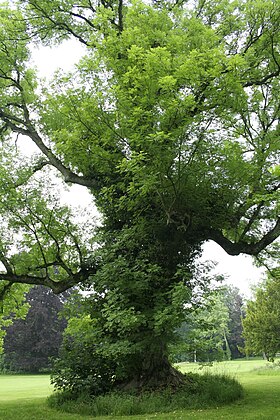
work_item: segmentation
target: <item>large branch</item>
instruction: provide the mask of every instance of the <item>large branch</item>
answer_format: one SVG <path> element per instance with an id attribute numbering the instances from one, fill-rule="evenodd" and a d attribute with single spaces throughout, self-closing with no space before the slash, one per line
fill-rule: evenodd
<path id="1" fill-rule="evenodd" d="M 0 273 L 0 280 L 4 280 L 14 284 L 14 283 L 34 285 L 42 285 L 51 288 L 54 293 L 57 294 L 61 293 L 74 286 L 78 284 L 86 281 L 92 275 L 96 274 L 96 267 L 91 267 L 90 269 L 86 268 L 83 268 L 78 272 L 69 277 L 64 280 L 60 281 L 55 281 L 47 276 L 42 276 L 24 275 L 18 275 L 14 273 L 8 272 L 4 273 Z"/>
<path id="2" fill-rule="evenodd" d="M 89 178 L 75 174 L 74 172 L 63 164 L 60 159 L 57 158 L 50 148 L 47 147 L 40 136 L 30 122 L 26 122 L 22 120 L 9 115 L 0 109 L 0 118 L 4 121 L 5 125 L 9 128 L 15 133 L 21 134 L 30 138 L 37 146 L 40 150 L 48 159 L 48 163 L 57 169 L 63 176 L 66 183 L 70 183 L 77 184 L 91 188 L 97 187 L 97 180 L 93 178 Z M 22 125 L 17 125 L 16 122 L 17 122 Z M 25 128 L 21 127 L 24 125 Z"/>
<path id="3" fill-rule="evenodd" d="M 31 140 L 36 144 L 43 154 L 47 157 L 50 164 L 54 167 L 63 175 L 65 182 L 77 184 L 82 185 L 88 187 L 97 187 L 97 182 L 95 179 L 77 175 L 72 171 L 64 165 L 62 163 L 47 146 L 46 146 L 41 138 L 34 129 L 31 131 L 27 129 L 25 135 L 28 135 Z"/>
<path id="4" fill-rule="evenodd" d="M 280 236 L 280 217 L 276 223 L 274 227 L 263 236 L 259 241 L 252 243 L 248 243 L 244 241 L 240 241 L 235 243 L 226 238 L 221 231 L 217 230 L 209 230 L 207 239 L 215 241 L 218 244 L 230 255 L 236 256 L 242 253 L 255 256 L 257 255 Z"/>

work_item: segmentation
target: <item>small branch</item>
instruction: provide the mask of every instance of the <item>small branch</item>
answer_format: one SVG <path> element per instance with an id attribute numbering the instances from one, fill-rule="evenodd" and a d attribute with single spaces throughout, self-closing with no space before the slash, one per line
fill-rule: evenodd
<path id="1" fill-rule="evenodd" d="M 0 292 L 0 306 L 1 306 L 1 302 L 3 306 L 3 301 L 7 293 L 8 292 L 9 292 L 14 283 L 10 281 L 8 284 L 4 285 L 1 291 Z M 1 308 L 2 310 L 2 311 L 0 310 L 3 314 L 3 308 Z"/>
<path id="2" fill-rule="evenodd" d="M 69 276 L 72 276 L 73 274 L 72 270 L 70 269 L 64 261 L 61 256 L 61 250 L 60 245 L 58 239 L 54 236 L 49 228 L 41 217 L 29 207 L 28 208 L 28 209 L 30 213 L 34 218 L 36 220 L 42 225 L 46 232 L 49 236 L 54 242 L 56 247 L 57 261 L 58 265 L 60 265 L 66 272 Z M 47 269 L 48 265 L 46 259 L 45 259 L 43 250 L 36 232 L 35 227 L 33 231 L 42 255 L 44 261 L 44 265 L 46 269 L 46 273 L 48 276 L 48 272 Z"/>
<path id="3" fill-rule="evenodd" d="M 0 260 L 1 262 L 4 266 L 7 272 L 7 273 L 11 274 L 13 271 L 11 266 L 8 261 L 4 255 L 2 251 L 0 251 Z"/>
<path id="4" fill-rule="evenodd" d="M 18 117 L 8 114 L 2 110 L 0 108 L 0 118 L 5 122 L 8 124 L 8 122 L 15 123 L 13 124 L 17 123 L 20 124 L 24 126 L 25 125 L 25 121 L 22 119 Z"/>
<path id="5" fill-rule="evenodd" d="M 35 239 L 37 243 L 43 260 L 46 267 L 45 272 L 47 277 L 48 277 L 48 273 L 47 262 L 43 247 L 39 238 L 37 232 L 35 224 L 33 220 L 31 220 L 32 227 L 31 229 L 34 235 Z"/>
<path id="6" fill-rule="evenodd" d="M 259 264 L 265 267 L 265 268 L 272 277 L 275 277 L 275 275 L 273 271 L 266 262 L 261 259 L 257 256 L 256 259 Z"/>
<path id="7" fill-rule="evenodd" d="M 267 75 L 261 79 L 259 80 L 250 81 L 243 84 L 243 87 L 260 86 L 264 84 L 268 81 L 280 75 L 280 69 L 278 69 L 278 70 Z"/>
<path id="8" fill-rule="evenodd" d="M 74 243 L 76 249 L 79 256 L 79 261 L 81 266 L 82 265 L 84 261 L 82 251 L 79 244 L 77 239 L 75 235 L 71 232 L 71 229 L 68 229 L 68 233 L 72 239 Z"/>
<path id="9" fill-rule="evenodd" d="M 118 24 L 119 32 L 120 34 L 123 30 L 123 0 L 119 0 L 118 5 Z"/>
<path id="10" fill-rule="evenodd" d="M 50 164 L 48 161 L 40 159 L 30 170 L 28 174 L 23 178 L 25 179 L 18 180 L 13 182 L 13 187 L 16 188 L 26 184 L 31 177 L 37 172 L 44 168 L 45 166 Z"/>
<path id="11" fill-rule="evenodd" d="M 32 4 L 32 5 L 38 12 L 42 14 L 42 18 L 43 18 L 49 21 L 57 30 L 62 31 L 60 30 L 65 31 L 69 34 L 74 36 L 77 39 L 83 44 L 87 46 L 89 46 L 88 42 L 84 39 L 78 34 L 68 25 L 64 22 L 58 22 L 51 18 L 50 14 L 46 12 L 43 8 L 38 5 L 38 2 L 37 2 Z"/>
<path id="12" fill-rule="evenodd" d="M 252 226 L 254 222 L 258 217 L 261 210 L 264 204 L 264 201 L 263 201 L 259 203 L 257 207 L 253 212 L 253 213 L 245 227 L 242 233 L 239 238 L 239 241 L 242 241 L 247 233 L 248 233 Z"/>
<path id="13" fill-rule="evenodd" d="M 72 16 L 82 20 L 86 22 L 92 29 L 96 29 L 95 25 L 93 25 L 91 21 L 89 19 L 82 15 L 78 13 L 72 12 L 70 10 L 69 14 Z"/>

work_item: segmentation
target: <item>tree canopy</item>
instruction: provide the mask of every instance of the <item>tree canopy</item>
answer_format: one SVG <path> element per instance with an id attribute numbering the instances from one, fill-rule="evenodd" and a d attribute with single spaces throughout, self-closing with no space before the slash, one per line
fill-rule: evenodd
<path id="1" fill-rule="evenodd" d="M 170 1 L 140 2 L 71 0 L 57 1 L 26 0 L 13 3 L 11 8 L 2 4 L 0 11 L 0 128 L 2 140 L 1 167 L 1 238 L 0 242 L 1 278 L 5 285 L 21 283 L 46 285 L 57 294 L 76 284 L 93 285 L 95 293 L 92 316 L 96 316 L 111 346 L 121 339 L 126 350 L 127 369 L 126 379 L 138 384 L 154 377 L 154 372 L 160 370 L 163 382 L 174 373 L 167 359 L 167 342 L 172 339 L 174 331 L 182 322 L 184 305 L 189 301 L 198 280 L 194 281 L 195 260 L 204 241 L 213 240 L 233 256 L 242 253 L 255 256 L 271 245 L 280 235 L 279 202 L 279 87 L 280 79 L 279 34 L 280 3 L 276 1 Z M 48 86 L 38 79 L 29 62 L 31 43 L 54 45 L 73 37 L 86 46 L 85 55 L 71 74 L 59 72 Z M 82 185 L 90 191 L 103 219 L 97 236 L 93 225 L 77 226 L 69 210 L 61 206 L 48 183 L 49 168 L 67 183 Z M 27 136 L 38 148 L 38 155 L 23 161 L 16 153 L 16 142 L 24 143 Z"/>

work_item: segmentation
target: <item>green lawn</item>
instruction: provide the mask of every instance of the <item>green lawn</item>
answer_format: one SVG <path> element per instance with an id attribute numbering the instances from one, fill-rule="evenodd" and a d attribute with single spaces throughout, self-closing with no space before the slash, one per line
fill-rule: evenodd
<path id="1" fill-rule="evenodd" d="M 271 419 L 280 420 L 280 371 L 260 370 L 255 370 L 266 366 L 266 362 L 259 360 L 251 361 L 235 361 L 215 364 L 212 368 L 205 368 L 215 372 L 229 373 L 239 379 L 244 386 L 245 390 L 245 394 L 244 399 L 228 406 L 205 410 L 195 410 L 164 414 L 159 414 L 140 416 L 119 417 L 118 419 L 127 420 L 144 420 L 155 419 L 162 420 L 205 419 L 209 420 L 220 419 L 250 419 L 254 420 L 263 419 L 267 420 Z M 61 413 L 51 409 L 46 404 L 45 397 L 51 393 L 51 387 L 49 383 L 49 377 L 46 375 L 34 376 L 8 376 L 0 376 L 0 419 L 11 420 L 40 420 L 81 419 L 85 417 L 75 414 Z M 181 364 L 180 367 L 184 372 L 198 370 L 198 365 L 190 364 Z M 117 420 L 117 417 L 99 417 L 99 419 Z M 86 417 L 88 419 L 92 417 Z"/>
<path id="2" fill-rule="evenodd" d="M 0 403 L 6 401 L 26 399 L 32 399 L 37 398 L 44 397 L 52 392 L 52 387 L 50 384 L 50 377 L 47 375 L 0 375 Z"/>

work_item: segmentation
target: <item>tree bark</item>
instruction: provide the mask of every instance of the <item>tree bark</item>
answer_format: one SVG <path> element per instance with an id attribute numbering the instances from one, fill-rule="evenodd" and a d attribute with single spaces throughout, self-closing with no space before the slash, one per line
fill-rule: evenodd
<path id="1" fill-rule="evenodd" d="M 233 256 L 238 255 L 242 253 L 255 256 L 259 254 L 264 249 L 278 238 L 280 234 L 280 218 L 278 218 L 273 228 L 272 228 L 257 241 L 250 243 L 243 241 L 234 243 L 225 237 L 221 231 L 217 230 L 209 230 L 208 232 L 207 239 L 210 240 L 210 239 L 214 241 L 222 247 L 228 254 Z"/>
<path id="2" fill-rule="evenodd" d="M 128 381 L 125 381 L 117 386 L 122 390 L 128 391 L 132 390 L 136 390 L 140 391 L 149 389 L 150 390 L 154 390 L 170 388 L 176 389 L 183 385 L 187 381 L 187 377 L 182 373 L 173 367 L 168 358 L 167 353 L 167 348 L 166 344 L 161 342 L 162 343 L 153 343 L 139 355 L 138 364 L 139 362 L 139 367 L 134 369 L 135 373 Z"/>

